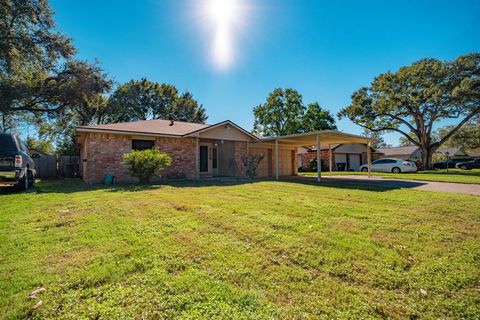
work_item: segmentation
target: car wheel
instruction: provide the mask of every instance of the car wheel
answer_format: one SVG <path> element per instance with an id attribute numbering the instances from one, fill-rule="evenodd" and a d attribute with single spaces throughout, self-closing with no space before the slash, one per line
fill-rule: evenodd
<path id="1" fill-rule="evenodd" d="M 396 173 L 395 174 L 401 173 L 401 169 L 397 167 L 393 167 L 395 168 L 392 168 L 392 173 Z"/>
<path id="2" fill-rule="evenodd" d="M 368 172 L 368 168 L 365 167 L 361 169 L 361 172 Z"/>
<path id="3" fill-rule="evenodd" d="M 28 190 L 29 186 L 28 173 L 28 171 L 21 180 L 15 185 L 15 189 L 19 191 L 24 191 Z"/>
<path id="4" fill-rule="evenodd" d="M 36 187 L 35 186 L 35 180 L 36 178 L 34 174 L 32 173 L 28 184 L 30 188 Z"/>

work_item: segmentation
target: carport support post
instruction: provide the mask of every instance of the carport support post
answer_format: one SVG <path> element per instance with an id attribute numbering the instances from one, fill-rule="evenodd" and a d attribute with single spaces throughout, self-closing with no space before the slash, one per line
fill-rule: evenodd
<path id="1" fill-rule="evenodd" d="M 321 180 L 321 159 L 320 154 L 321 156 L 320 149 L 320 137 L 317 133 L 316 138 L 316 144 L 317 162 L 317 181 L 320 182 Z"/>
<path id="2" fill-rule="evenodd" d="M 278 155 L 279 157 L 278 144 L 278 140 L 275 140 L 275 177 L 277 181 L 279 178 L 279 162 Z"/>
<path id="3" fill-rule="evenodd" d="M 367 155 L 368 171 L 368 177 L 371 178 L 371 144 L 369 141 L 367 144 Z"/>
<path id="4" fill-rule="evenodd" d="M 329 171 L 331 176 L 332 172 L 333 168 L 332 169 L 333 164 L 332 153 L 332 148 L 330 143 L 329 146 Z"/>

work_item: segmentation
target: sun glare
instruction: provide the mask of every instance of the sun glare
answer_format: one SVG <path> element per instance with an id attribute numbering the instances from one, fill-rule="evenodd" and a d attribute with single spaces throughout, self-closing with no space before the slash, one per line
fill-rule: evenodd
<path id="1" fill-rule="evenodd" d="M 222 25 L 227 25 L 233 23 L 237 14 L 239 14 L 240 10 L 238 0 L 209 0 L 207 6 L 207 11 L 210 18 L 215 23 Z"/>
<path id="2" fill-rule="evenodd" d="M 226 70 L 232 67 L 235 61 L 235 52 L 237 51 L 235 47 L 239 29 L 242 27 L 242 22 L 245 18 L 246 10 L 246 4 L 248 0 L 203 0 L 200 9 L 202 13 L 202 20 L 206 25 L 210 39 L 210 49 L 213 62 L 216 67 L 221 70 Z"/>

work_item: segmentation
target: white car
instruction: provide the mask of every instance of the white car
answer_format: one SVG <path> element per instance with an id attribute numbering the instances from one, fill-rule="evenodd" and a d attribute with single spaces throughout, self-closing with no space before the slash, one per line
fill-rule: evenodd
<path id="1" fill-rule="evenodd" d="M 410 161 L 406 161 L 401 159 L 389 158 L 384 158 L 371 162 L 371 170 L 374 172 L 390 172 L 394 173 L 411 172 L 417 172 L 417 167 L 415 163 Z M 368 172 L 368 165 L 366 164 L 360 167 L 360 171 L 364 172 Z"/>

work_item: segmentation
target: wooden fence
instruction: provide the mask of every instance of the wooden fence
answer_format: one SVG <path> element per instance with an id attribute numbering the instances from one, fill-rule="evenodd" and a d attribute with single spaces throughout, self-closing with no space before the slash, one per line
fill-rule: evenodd
<path id="1" fill-rule="evenodd" d="M 71 178 L 80 177 L 80 160 L 78 156 L 62 156 L 58 157 L 54 156 L 47 156 L 43 155 L 39 158 L 34 159 L 37 176 L 39 178 L 47 178 L 64 177 Z"/>

